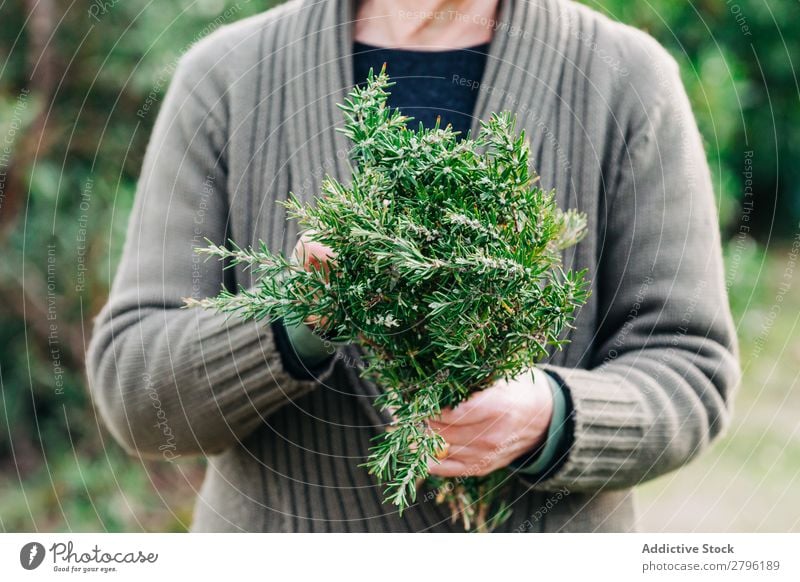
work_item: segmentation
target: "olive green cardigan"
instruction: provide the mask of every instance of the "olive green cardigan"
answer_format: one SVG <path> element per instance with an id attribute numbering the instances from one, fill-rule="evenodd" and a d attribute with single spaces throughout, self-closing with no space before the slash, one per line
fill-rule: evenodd
<path id="1" fill-rule="evenodd" d="M 132 453 L 171 460 L 202 454 L 210 459 L 191 528 L 196 531 L 459 531 L 427 490 L 402 518 L 381 502 L 381 488 L 358 464 L 364 460 L 371 439 L 389 420 L 371 407 L 379 388 L 359 378 L 359 350 L 349 345 L 302 377 L 288 372 L 273 326 L 241 322 L 200 310 L 182 310 L 183 297 L 216 295 L 221 286 L 252 285 L 250 273 L 199 260 L 192 252 L 208 238 L 219 243 L 231 238 L 243 247 L 263 239 L 273 251 L 291 252 L 298 230 L 276 203 L 291 191 L 310 201 L 326 172 L 347 180 L 346 138 L 335 130 L 342 122 L 336 107 L 353 84 L 351 54 L 354 7 L 350 0 L 296 0 L 217 31 L 193 47 L 182 59 L 161 108 L 146 156 L 122 258 L 107 304 L 98 316 L 87 362 L 91 393 L 112 434 Z M 739 378 L 736 343 L 724 285 L 714 196 L 702 145 L 674 60 L 649 36 L 565 0 L 502 0 L 476 110 L 476 123 L 494 111 L 513 109 L 531 140 L 533 162 L 546 187 L 556 187 L 562 207 L 577 207 L 589 215 L 590 235 L 564 258 L 570 266 L 587 269 L 594 294 L 578 315 L 567 348 L 554 354 L 543 368 L 562 381 L 570 406 L 568 451 L 544 475 L 513 474 L 504 493 L 514 512 L 506 531 L 622 531 L 636 528 L 632 486 L 682 466 L 703 451 L 729 424 L 731 397 Z"/>

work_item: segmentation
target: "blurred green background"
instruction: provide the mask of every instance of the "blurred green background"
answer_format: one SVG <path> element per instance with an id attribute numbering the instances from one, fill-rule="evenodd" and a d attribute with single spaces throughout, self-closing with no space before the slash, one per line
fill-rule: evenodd
<path id="1" fill-rule="evenodd" d="M 161 97 L 179 56 L 197 39 L 225 24 L 267 9 L 272 2 L 207 0 L 160 2 L 108 0 L 80 4 L 55 0 L 8 0 L 0 6 L 0 371 L 0 531 L 181 531 L 188 528 L 195 489 L 202 479 L 203 462 L 153 463 L 127 457 L 99 424 L 88 399 L 82 367 L 91 318 L 102 306 L 121 247 L 146 142 L 156 111 L 136 116 L 145 101 Z M 737 397 L 733 428 L 702 461 L 640 487 L 641 529 L 656 531 L 800 531 L 800 442 L 798 366 L 800 359 L 800 285 L 797 261 L 800 244 L 800 136 L 799 86 L 791 55 L 800 58 L 797 2 L 699 0 L 678 3 L 673 0 L 586 0 L 591 7 L 654 34 L 678 60 L 704 137 L 716 189 L 726 255 L 728 286 L 741 341 L 744 381 Z"/>

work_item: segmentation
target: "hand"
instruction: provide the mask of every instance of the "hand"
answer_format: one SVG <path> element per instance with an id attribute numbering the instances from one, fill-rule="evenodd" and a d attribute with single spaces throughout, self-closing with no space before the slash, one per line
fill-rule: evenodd
<path id="1" fill-rule="evenodd" d="M 455 408 L 444 409 L 440 417 L 429 421 L 430 428 L 440 434 L 447 444 L 439 462 L 432 461 L 429 466 L 430 474 L 444 477 L 483 476 L 508 465 L 513 460 L 536 447 L 546 438 L 553 412 L 553 397 L 548 380 L 541 371 L 529 371 L 510 381 L 499 381 L 489 388 L 476 393 Z"/>
<path id="2" fill-rule="evenodd" d="M 296 244 L 293 251 L 293 257 L 307 270 L 311 270 L 312 267 L 317 269 L 322 268 L 327 275 L 330 267 L 329 263 L 335 258 L 335 253 L 328 247 L 320 243 L 310 240 L 310 233 L 304 232 Z M 324 320 L 320 320 L 319 316 L 311 316 L 304 321 L 313 330 L 317 325 L 324 324 Z"/>

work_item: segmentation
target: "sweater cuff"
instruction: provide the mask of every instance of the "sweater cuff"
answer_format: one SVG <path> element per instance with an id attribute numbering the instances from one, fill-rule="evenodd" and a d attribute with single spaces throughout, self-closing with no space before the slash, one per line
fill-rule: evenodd
<path id="1" fill-rule="evenodd" d="M 324 358 L 319 359 L 319 353 L 313 348 L 304 347 L 304 353 L 315 352 L 308 360 L 297 350 L 290 336 L 288 329 L 283 320 L 279 319 L 271 324 L 276 346 L 279 353 L 284 370 L 293 378 L 299 380 L 308 380 L 318 378 L 320 374 L 328 368 L 335 351 L 335 344 L 319 340 L 329 351 Z M 302 338 L 298 340 L 301 344 L 307 341 L 295 330 L 293 331 Z"/>
<path id="2" fill-rule="evenodd" d="M 567 426 L 570 415 L 569 402 L 559 382 L 549 374 L 541 372 L 547 379 L 552 392 L 553 402 L 553 411 L 548 431 L 545 440 L 530 453 L 515 460 L 509 465 L 514 470 L 527 476 L 543 476 L 552 472 L 556 465 L 565 457 L 570 445 L 569 431 Z"/>
<path id="3" fill-rule="evenodd" d="M 332 357 L 336 350 L 336 345 L 318 336 L 306 324 L 287 325 L 283 319 L 278 319 L 271 324 L 275 340 L 276 347 L 280 354 L 281 361 L 286 372 L 294 379 L 307 380 L 316 378 L 319 373 L 329 367 Z M 282 281 L 287 274 L 283 272 L 277 275 L 277 282 Z"/>
<path id="4" fill-rule="evenodd" d="M 312 331 L 310 327 L 304 323 L 293 325 L 289 325 L 284 323 L 287 337 L 293 351 L 304 364 L 312 367 L 318 365 L 328 359 L 334 351 L 331 342 L 325 340 Z"/>
<path id="5" fill-rule="evenodd" d="M 571 406 L 571 417 L 567 423 L 571 446 L 556 470 L 549 472 L 546 480 L 540 480 L 535 483 L 536 488 L 550 490 L 561 487 L 584 490 L 597 490 L 605 488 L 617 473 L 633 472 L 647 426 L 647 417 L 637 400 L 637 395 L 623 379 L 614 374 L 555 366 L 547 364 L 547 373 L 558 380 Z"/>
<path id="6" fill-rule="evenodd" d="M 544 373 L 551 388 L 553 399 L 553 412 L 547 435 L 544 441 L 529 459 L 521 458 L 514 462 L 514 466 L 521 472 L 530 475 L 542 473 L 548 466 L 552 464 L 559 450 L 565 435 L 565 423 L 567 415 L 565 396 L 558 383 L 548 374 Z"/>

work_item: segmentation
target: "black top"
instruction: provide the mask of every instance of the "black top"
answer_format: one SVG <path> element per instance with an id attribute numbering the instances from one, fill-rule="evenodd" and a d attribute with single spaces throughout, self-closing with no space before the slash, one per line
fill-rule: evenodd
<path id="1" fill-rule="evenodd" d="M 355 82 L 363 84 L 371 67 L 377 74 L 385 63 L 392 82 L 396 83 L 390 90 L 389 105 L 414 118 L 409 127 L 416 128 L 420 122 L 427 128 L 434 127 L 437 117 L 441 115 L 441 128 L 449 124 L 464 137 L 471 127 L 474 109 L 487 58 L 489 43 L 462 49 L 439 51 L 426 51 L 383 48 L 356 42 L 353 48 Z"/>

